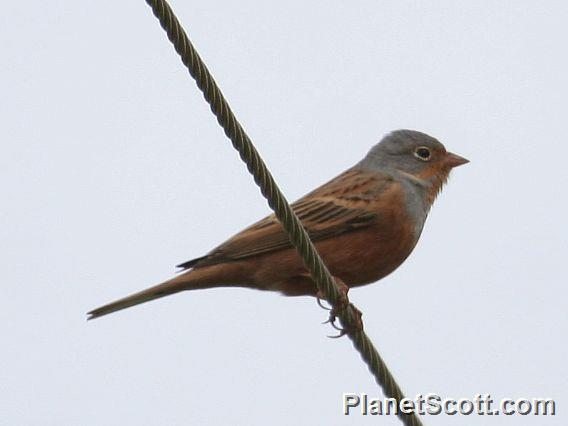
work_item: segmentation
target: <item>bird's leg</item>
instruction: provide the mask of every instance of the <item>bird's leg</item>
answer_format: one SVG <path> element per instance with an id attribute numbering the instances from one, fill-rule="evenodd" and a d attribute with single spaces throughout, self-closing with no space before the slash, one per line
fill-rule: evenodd
<path id="1" fill-rule="evenodd" d="M 354 313 L 354 322 L 352 325 L 340 327 L 335 324 L 336 318 L 332 308 L 332 310 L 330 313 L 330 318 L 325 322 L 330 322 L 333 328 L 339 331 L 339 335 L 329 336 L 327 337 L 334 338 L 339 338 L 349 333 L 363 330 L 362 314 L 360 310 L 355 307 L 351 302 L 347 305 L 351 307 Z"/>
<path id="2" fill-rule="evenodd" d="M 315 296 L 316 298 L 317 304 L 323 309 L 329 311 L 331 311 L 331 308 L 330 308 L 326 306 L 325 307 L 321 300 L 326 300 L 326 299 L 322 291 L 320 290 L 318 290 Z"/>
<path id="3" fill-rule="evenodd" d="M 338 313 L 346 309 L 350 302 L 348 298 L 349 287 L 340 279 L 334 276 L 334 280 L 339 288 L 339 296 L 338 300 L 334 306 L 330 309 L 322 305 L 321 300 L 327 300 L 324 294 L 321 290 L 317 290 L 316 297 L 318 305 L 324 309 L 330 311 L 330 315 L 328 320 L 324 323 L 330 323 L 335 326 L 335 321 Z"/>
<path id="4" fill-rule="evenodd" d="M 330 311 L 329 318 L 324 323 L 329 323 L 337 330 L 341 332 L 336 336 L 328 336 L 334 338 L 338 338 L 352 331 L 359 331 L 363 329 L 362 317 L 362 313 L 349 301 L 348 297 L 349 287 L 340 279 L 334 276 L 334 279 L 340 290 L 340 295 L 338 300 Z M 354 324 L 347 327 L 341 327 L 337 326 L 336 322 L 338 314 L 346 310 L 350 305 L 355 315 L 355 319 Z M 321 299 L 325 299 L 322 291 L 318 290 L 316 296 L 318 303 L 322 308 L 327 309 L 321 303 Z"/>
<path id="5" fill-rule="evenodd" d="M 332 309 L 326 306 L 322 303 L 322 298 L 320 296 L 316 296 L 316 300 L 318 305 L 323 309 L 328 311 L 332 311 L 330 310 Z"/>

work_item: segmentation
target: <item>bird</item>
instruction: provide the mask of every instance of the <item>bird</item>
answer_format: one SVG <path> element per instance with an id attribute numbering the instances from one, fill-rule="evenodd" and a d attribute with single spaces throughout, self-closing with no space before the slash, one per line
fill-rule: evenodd
<path id="1" fill-rule="evenodd" d="M 331 274 L 348 289 L 378 281 L 391 273 L 405 261 L 417 244 L 431 206 L 447 180 L 452 169 L 470 161 L 450 152 L 437 139 L 419 131 L 402 129 L 387 133 L 358 163 L 290 205 L 302 223 Z M 272 214 L 241 231 L 203 256 L 181 263 L 179 273 L 167 281 L 88 312 L 88 319 L 93 319 L 130 307 L 182 291 L 226 287 L 240 287 L 279 292 L 287 296 L 319 296 L 318 289 L 278 219 Z"/>

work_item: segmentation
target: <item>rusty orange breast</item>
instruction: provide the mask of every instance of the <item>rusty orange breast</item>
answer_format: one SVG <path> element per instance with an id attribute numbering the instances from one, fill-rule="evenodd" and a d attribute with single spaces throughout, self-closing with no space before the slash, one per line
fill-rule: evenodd
<path id="1" fill-rule="evenodd" d="M 394 271 L 411 253 L 417 242 L 416 225 L 413 220 L 407 212 L 405 196 L 400 185 L 394 185 L 391 189 L 374 202 L 369 204 L 368 208 L 378 215 L 376 223 L 369 227 L 358 231 L 342 235 L 335 238 L 319 242 L 315 245 L 329 268 L 331 273 L 339 277 L 349 286 L 355 286 L 369 283 L 380 279 Z"/>

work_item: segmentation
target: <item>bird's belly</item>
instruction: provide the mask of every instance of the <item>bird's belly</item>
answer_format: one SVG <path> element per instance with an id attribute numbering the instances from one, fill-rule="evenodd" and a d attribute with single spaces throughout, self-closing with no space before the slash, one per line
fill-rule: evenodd
<path id="1" fill-rule="evenodd" d="M 385 218 L 376 225 L 316 242 L 316 248 L 333 276 L 339 278 L 350 287 L 363 285 L 379 280 L 394 271 L 409 255 L 416 244 L 418 236 L 414 222 L 408 220 L 399 212 L 389 218 Z M 287 249 L 251 259 L 254 265 L 249 265 L 254 272 L 249 285 L 244 285 L 259 289 L 280 291 L 287 295 L 300 295 L 315 294 L 317 289 L 310 277 L 296 249 Z"/>
<path id="2" fill-rule="evenodd" d="M 333 275 L 339 277 L 350 287 L 362 285 L 379 280 L 394 271 L 411 253 L 416 243 L 414 230 L 401 226 L 386 230 L 382 229 L 364 230 L 337 238 L 337 241 L 326 243 L 322 241 L 317 247 Z"/>

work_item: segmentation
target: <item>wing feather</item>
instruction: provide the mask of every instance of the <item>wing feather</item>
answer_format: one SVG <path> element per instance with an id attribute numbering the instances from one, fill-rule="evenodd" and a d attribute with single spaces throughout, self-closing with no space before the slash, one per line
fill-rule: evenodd
<path id="1" fill-rule="evenodd" d="M 351 169 L 292 204 L 291 206 L 305 227 L 311 239 L 315 242 L 366 227 L 376 223 L 378 218 L 371 206 L 393 180 L 388 176 Z M 178 266 L 185 269 L 192 267 L 196 268 L 209 265 L 239 260 L 292 247 L 288 236 L 274 214 L 270 215 L 237 234 L 201 258 L 188 261 Z"/>

